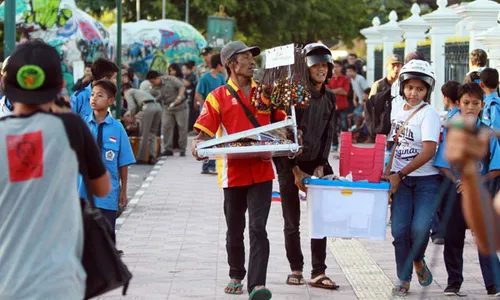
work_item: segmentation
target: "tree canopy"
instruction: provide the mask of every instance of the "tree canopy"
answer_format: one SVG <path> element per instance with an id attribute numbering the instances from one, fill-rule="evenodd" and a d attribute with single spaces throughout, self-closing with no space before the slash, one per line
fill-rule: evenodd
<path id="1" fill-rule="evenodd" d="M 359 30 L 370 25 L 374 16 L 379 16 L 382 22 L 386 22 L 388 14 L 393 8 L 398 14 L 400 20 L 410 15 L 410 7 L 415 0 L 352 0 L 348 1 L 342 0 L 255 0 L 249 1 L 227 0 L 190 0 L 189 11 L 189 23 L 205 34 L 207 17 L 216 14 L 221 4 L 224 8 L 226 14 L 236 20 L 236 38 L 266 48 L 293 42 L 300 44 L 320 40 L 327 44 L 332 45 L 341 40 L 349 46 L 354 38 L 360 37 Z M 80 8 L 91 11 L 96 17 L 101 17 L 106 10 L 115 8 L 116 2 L 112 0 L 80 0 L 76 3 Z M 140 0 L 141 12 L 141 19 L 154 20 L 162 19 L 162 0 Z M 171 19 L 184 20 L 186 0 L 166 0 L 166 18 Z M 123 0 L 123 18 L 125 22 L 132 22 L 136 20 L 136 0 Z M 435 9 L 435 0 L 420 0 L 415 2 L 424 4 L 430 8 Z"/>

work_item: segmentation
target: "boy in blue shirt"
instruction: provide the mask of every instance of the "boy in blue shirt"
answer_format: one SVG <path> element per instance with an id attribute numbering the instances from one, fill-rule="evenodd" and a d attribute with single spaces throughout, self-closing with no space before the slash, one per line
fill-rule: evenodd
<path id="1" fill-rule="evenodd" d="M 459 114 L 458 99 L 458 90 L 461 84 L 455 81 L 448 81 L 442 86 L 441 90 L 443 98 L 444 106 L 449 109 L 446 120 L 448 121 L 452 119 L 455 115 Z"/>
<path id="2" fill-rule="evenodd" d="M 84 119 L 97 142 L 100 149 L 102 159 L 110 175 L 112 188 L 109 194 L 104 198 L 95 197 L 95 204 L 101 211 L 104 217 L 106 217 L 111 225 L 113 234 L 113 240 L 115 240 L 114 234 L 118 205 L 124 208 L 127 204 L 127 189 L 128 165 L 135 163 L 134 155 L 126 132 L 122 124 L 118 121 L 112 118 L 108 111 L 109 106 L 113 104 L 115 100 L 117 89 L 114 83 L 105 79 L 93 82 L 91 97 L 89 102 L 93 112 Z M 84 186 L 80 183 L 80 194 L 83 198 L 87 198 Z"/>
<path id="3" fill-rule="evenodd" d="M 486 96 L 484 100 L 485 105 L 483 111 L 482 118 L 482 122 L 494 130 L 500 130 L 500 98 L 498 92 L 499 72 L 495 69 L 490 68 L 486 68 L 481 71 L 480 77 L 480 85 L 484 92 Z"/>
<path id="4" fill-rule="evenodd" d="M 466 226 L 462 209 L 461 200 L 461 195 L 463 188 L 458 172 L 451 167 L 444 157 L 445 144 L 446 140 L 444 139 L 437 152 L 434 164 L 446 176 L 445 180 L 451 181 L 450 188 L 448 192 L 447 203 L 443 206 L 444 210 L 444 219 L 449 218 L 445 228 L 444 259 L 448 275 L 448 285 L 444 291 L 445 295 L 460 295 L 460 290 L 463 279 L 463 254 Z M 483 92 L 480 86 L 476 83 L 467 83 L 459 87 L 458 96 L 459 101 L 458 106 L 463 117 L 475 117 L 477 120 L 477 127 L 484 126 L 481 122 L 479 118 L 483 105 Z M 499 179 L 500 173 L 500 148 L 497 138 L 491 138 L 489 153 L 479 165 L 478 169 L 484 181 L 488 183 Z M 486 289 L 488 295 L 498 295 L 495 274 L 500 274 L 500 264 L 496 255 L 492 256 L 485 256 L 479 253 L 479 261 Z"/>
<path id="5" fill-rule="evenodd" d="M 223 67 L 220 54 L 213 54 L 210 60 L 210 64 L 211 68 L 209 72 L 202 75 L 196 88 L 195 101 L 195 108 L 201 109 L 205 100 L 210 93 L 217 88 L 226 84 L 224 77 L 225 68 Z M 217 174 L 215 164 L 215 160 L 203 160 L 202 170 L 201 174 Z"/>
<path id="6" fill-rule="evenodd" d="M 86 117 L 92 113 L 92 109 L 90 105 L 90 100 L 93 84 L 93 83 L 82 89 L 77 91 L 71 95 L 70 100 L 71 108 L 74 113 L 78 114 L 85 120 Z M 101 57 L 94 61 L 91 68 L 93 82 L 103 79 L 111 80 L 111 81 L 115 82 L 117 74 L 119 70 L 117 65 L 113 62 L 105 58 Z"/>

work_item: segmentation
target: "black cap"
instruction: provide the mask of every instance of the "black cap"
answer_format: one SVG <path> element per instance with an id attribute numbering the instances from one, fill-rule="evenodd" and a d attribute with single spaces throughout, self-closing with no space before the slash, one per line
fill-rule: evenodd
<path id="1" fill-rule="evenodd" d="M 18 46 L 11 55 L 5 70 L 6 74 L 5 79 L 5 95 L 10 101 L 34 105 L 44 104 L 56 100 L 57 96 L 61 90 L 63 81 L 63 77 L 61 65 L 61 59 L 56 49 L 40 40 L 33 40 Z"/>
<path id="2" fill-rule="evenodd" d="M 413 51 L 409 53 L 408 53 L 405 58 L 405 64 L 412 60 L 421 60 L 426 61 L 425 56 L 422 52 L 418 51 Z"/>
<path id="3" fill-rule="evenodd" d="M 254 57 L 259 55 L 261 52 L 260 48 L 255 46 L 249 47 L 248 47 L 241 41 L 234 41 L 225 45 L 222 49 L 220 55 L 221 53 L 221 60 L 223 65 L 225 66 L 227 62 L 227 60 L 233 56 L 235 54 L 242 53 L 250 51 Z"/>
<path id="4" fill-rule="evenodd" d="M 207 48 L 203 48 L 200 55 L 202 55 L 202 56 L 210 54 L 213 50 L 211 47 L 205 47 Z"/>

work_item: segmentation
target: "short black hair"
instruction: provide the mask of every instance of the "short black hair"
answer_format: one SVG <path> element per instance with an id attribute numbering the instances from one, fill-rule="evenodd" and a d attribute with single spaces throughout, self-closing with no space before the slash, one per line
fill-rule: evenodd
<path id="1" fill-rule="evenodd" d="M 484 50 L 480 49 L 474 49 L 470 54 L 469 58 L 473 66 L 485 67 L 487 63 L 487 58 L 488 60 L 487 54 Z"/>
<path id="2" fill-rule="evenodd" d="M 480 76 L 480 80 L 487 88 L 492 89 L 497 89 L 498 87 L 499 78 L 499 74 L 497 70 L 492 68 L 486 68 L 481 71 Z"/>
<path id="3" fill-rule="evenodd" d="M 460 83 L 456 81 L 448 81 L 442 86 L 441 91 L 444 96 L 450 99 L 454 102 L 458 101 L 458 93 L 460 85 Z"/>
<path id="4" fill-rule="evenodd" d="M 97 86 L 101 87 L 105 90 L 109 97 L 115 98 L 117 93 L 117 88 L 115 84 L 111 81 L 106 79 L 102 79 L 93 83 L 93 87 L 97 87 Z"/>
<path id="5" fill-rule="evenodd" d="M 152 70 L 147 73 L 146 78 L 147 80 L 154 79 L 155 79 L 161 76 L 161 75 L 158 71 Z"/>
<path id="6" fill-rule="evenodd" d="M 194 66 L 194 62 L 189 61 L 184 63 L 183 62 L 183 66 L 184 66 L 190 70 L 194 70 L 193 69 L 195 65 Z"/>
<path id="7" fill-rule="evenodd" d="M 363 93 L 369 95 L 371 91 L 371 88 L 367 88 L 366 89 L 365 88 L 363 92 L 365 92 Z"/>
<path id="8" fill-rule="evenodd" d="M 341 65 L 342 67 L 343 63 L 339 60 L 334 60 L 333 63 L 336 64 Z"/>
<path id="9" fill-rule="evenodd" d="M 346 70 L 350 69 L 354 71 L 355 73 L 356 71 L 356 69 L 354 65 L 352 65 L 348 64 L 348 66 L 347 64 L 345 68 Z"/>
<path id="10" fill-rule="evenodd" d="M 357 55 L 354 53 L 349 53 L 348 56 L 352 56 L 356 58 L 357 58 Z"/>
<path id="11" fill-rule="evenodd" d="M 119 69 L 117 65 L 113 62 L 104 57 L 100 57 L 93 62 L 91 69 L 93 80 L 96 81 L 108 77 L 106 78 L 111 78 L 114 74 L 119 72 Z"/>
<path id="12" fill-rule="evenodd" d="M 92 68 L 93 63 L 91 62 L 85 62 L 85 68 Z"/>
<path id="13" fill-rule="evenodd" d="M 471 83 L 465 83 L 459 86 L 458 93 L 458 101 L 460 101 L 464 95 L 469 94 L 473 96 L 475 96 L 482 101 L 483 101 L 484 93 L 482 89 L 478 84 L 474 82 L 469 82 Z"/>
<path id="14" fill-rule="evenodd" d="M 220 54 L 214 54 L 216 55 L 212 55 L 210 61 L 210 67 L 213 69 L 217 68 L 220 65 L 222 65 L 221 57 Z"/>
<path id="15" fill-rule="evenodd" d="M 127 82 L 123 84 L 122 89 L 125 90 L 133 88 L 133 87 L 132 83 L 128 82 Z"/>

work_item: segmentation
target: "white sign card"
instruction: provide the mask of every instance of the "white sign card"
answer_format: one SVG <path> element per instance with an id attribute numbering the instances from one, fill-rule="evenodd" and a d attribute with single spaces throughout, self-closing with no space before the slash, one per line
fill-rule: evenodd
<path id="1" fill-rule="evenodd" d="M 290 45 L 281 46 L 269 49 L 265 51 L 266 65 L 266 69 L 268 69 L 282 66 L 293 65 L 295 57 L 294 48 L 294 44 L 288 44 Z"/>
<path id="2" fill-rule="evenodd" d="M 81 78 L 84 76 L 85 65 L 83 61 L 76 61 L 72 63 L 73 71 L 73 75 L 74 83 L 75 83 Z"/>

